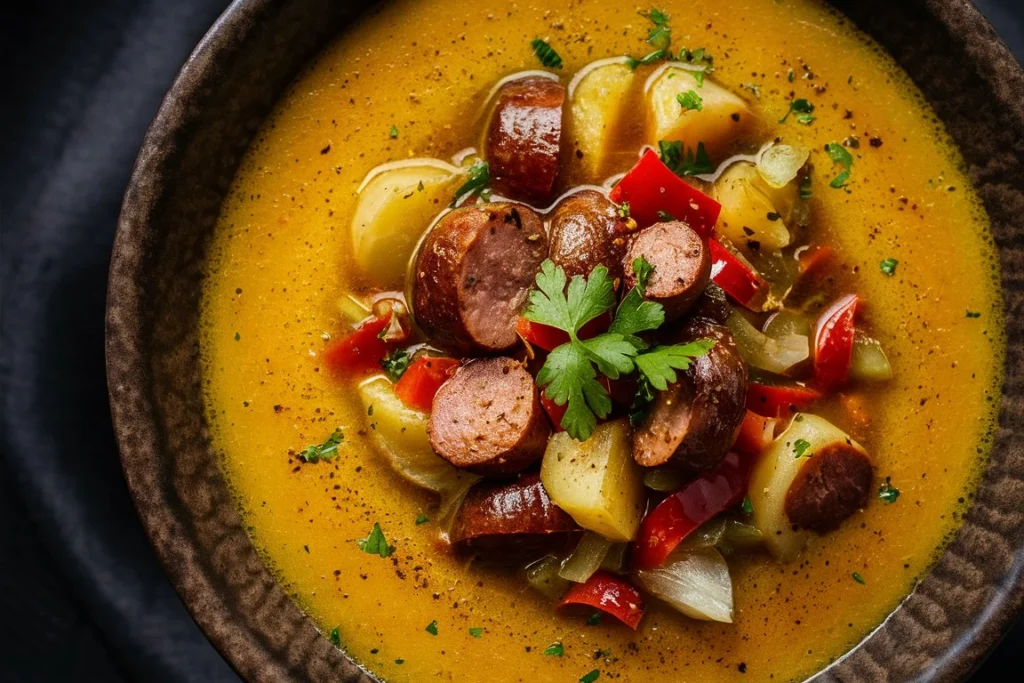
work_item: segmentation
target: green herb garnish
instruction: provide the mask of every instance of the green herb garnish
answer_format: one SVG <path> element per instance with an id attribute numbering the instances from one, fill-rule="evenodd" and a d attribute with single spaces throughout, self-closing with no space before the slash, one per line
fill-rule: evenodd
<path id="1" fill-rule="evenodd" d="M 417 526 L 421 525 L 430 521 L 430 518 L 424 514 L 420 513 L 416 518 L 415 523 Z"/>
<path id="2" fill-rule="evenodd" d="M 617 213 L 619 217 L 625 220 L 630 219 L 630 205 L 628 201 L 626 201 L 616 207 Z"/>
<path id="3" fill-rule="evenodd" d="M 667 212 L 660 210 L 656 212 L 660 223 L 661 222 L 671 222 L 675 220 L 673 216 Z"/>
<path id="4" fill-rule="evenodd" d="M 968 310 L 966 312 L 966 316 L 967 318 L 976 319 L 981 317 L 981 314 L 982 313 Z"/>
<path id="5" fill-rule="evenodd" d="M 896 502 L 900 495 L 900 490 L 892 485 L 888 476 L 885 481 L 880 485 L 878 492 L 878 496 L 880 500 L 887 504 L 891 504 Z"/>
<path id="6" fill-rule="evenodd" d="M 546 656 L 551 656 L 562 657 L 564 652 L 563 646 L 561 642 L 555 642 L 546 648 L 542 653 Z"/>
<path id="7" fill-rule="evenodd" d="M 390 130 L 389 135 L 391 139 L 395 139 L 397 138 L 399 133 L 398 129 L 396 125 L 392 125 L 391 129 Z"/>
<path id="8" fill-rule="evenodd" d="M 641 296 L 645 295 L 647 286 L 654 271 L 654 266 L 648 262 L 643 256 L 633 260 L 632 265 L 636 282 L 635 286 Z"/>
<path id="9" fill-rule="evenodd" d="M 561 68 L 563 64 L 563 60 L 557 52 L 544 40 L 540 38 L 534 38 L 530 44 L 534 53 L 543 66 L 550 68 Z"/>
<path id="10" fill-rule="evenodd" d="M 471 636 L 475 638 L 481 638 L 484 632 L 484 628 L 480 627 L 472 627 L 467 630 Z"/>
<path id="11" fill-rule="evenodd" d="M 593 683 L 599 678 L 600 674 L 599 670 L 595 669 L 580 678 L 579 681 L 581 683 Z"/>
<path id="12" fill-rule="evenodd" d="M 691 148 L 684 149 L 682 141 L 663 141 L 658 142 L 659 148 L 659 157 L 677 176 L 684 177 L 713 172 L 714 168 L 706 152 L 703 142 L 699 142 L 695 153 Z"/>
<path id="13" fill-rule="evenodd" d="M 749 515 L 753 513 L 753 507 L 752 502 L 749 496 L 745 496 L 742 502 L 741 507 L 744 513 Z"/>
<path id="14" fill-rule="evenodd" d="M 477 161 L 467 170 L 467 180 L 456 191 L 455 196 L 450 206 L 454 207 L 461 203 L 462 200 L 474 193 L 484 194 L 487 187 L 490 183 L 489 166 L 487 162 L 483 161 Z"/>
<path id="15" fill-rule="evenodd" d="M 589 626 L 594 626 L 600 623 L 602 617 L 602 613 L 598 612 L 593 612 L 588 618 L 586 624 Z"/>
<path id="16" fill-rule="evenodd" d="M 240 341 L 240 333 L 238 332 L 236 332 L 234 336 L 234 340 L 237 342 L 238 341 Z"/>
<path id="17" fill-rule="evenodd" d="M 405 663 L 405 660 L 401 658 L 398 658 L 394 660 L 395 664 L 400 665 L 401 665 Z"/>
<path id="18" fill-rule="evenodd" d="M 852 577 L 856 582 L 864 586 L 866 583 L 865 579 L 857 572 L 853 572 Z"/>
<path id="19" fill-rule="evenodd" d="M 319 462 L 320 460 L 329 461 L 337 454 L 338 446 L 345 438 L 339 427 L 322 443 L 318 445 L 310 445 L 304 450 L 298 453 L 298 457 L 305 462 L 313 464 Z"/>
<path id="20" fill-rule="evenodd" d="M 810 199 L 813 195 L 811 175 L 808 173 L 800 183 L 799 187 L 800 199 L 805 200 Z"/>
<path id="21" fill-rule="evenodd" d="M 634 70 L 641 65 L 650 65 L 665 57 L 670 56 L 670 53 L 666 50 L 660 49 L 651 52 L 639 59 L 627 56 L 626 61 L 627 66 L 632 70 Z"/>
<path id="22" fill-rule="evenodd" d="M 804 439 L 797 439 L 793 445 L 793 450 L 796 458 L 798 459 L 805 456 L 806 451 L 811 447 L 811 443 Z M 807 454 L 806 457 L 811 457 L 811 454 Z"/>
<path id="23" fill-rule="evenodd" d="M 649 30 L 646 42 L 658 50 L 667 50 L 671 42 L 671 29 L 668 25 L 669 17 L 666 13 L 661 10 L 652 7 L 650 11 L 646 13 L 642 12 L 640 14 L 650 20 L 655 25 Z"/>
<path id="24" fill-rule="evenodd" d="M 334 627 L 330 632 L 329 637 L 330 642 L 336 647 L 341 648 L 339 629 L 338 627 Z"/>
<path id="25" fill-rule="evenodd" d="M 403 375 L 408 368 L 410 362 L 410 358 L 404 350 L 398 350 L 391 353 L 386 357 L 380 361 L 381 366 L 390 377 L 393 382 L 397 382 Z"/>
<path id="26" fill-rule="evenodd" d="M 851 169 L 853 162 L 853 157 L 841 144 L 833 142 L 825 145 L 825 150 L 829 155 L 833 162 L 841 165 L 845 169 L 830 181 L 830 186 L 834 189 L 841 189 L 847 186 L 851 173 Z"/>
<path id="27" fill-rule="evenodd" d="M 791 114 L 795 114 L 798 121 L 803 124 L 808 125 L 816 119 L 812 114 L 815 108 L 809 101 L 803 98 L 799 98 L 790 102 L 789 108 L 785 115 L 778 122 L 783 124 Z"/>
<path id="28" fill-rule="evenodd" d="M 899 262 L 894 258 L 889 257 L 880 262 L 880 269 L 882 273 L 888 276 L 894 275 Z"/>
<path id="29" fill-rule="evenodd" d="M 371 531 L 367 538 L 357 541 L 357 545 L 362 551 L 372 555 L 378 555 L 382 558 L 387 558 L 394 552 L 395 546 L 388 544 L 379 524 L 375 522 Z"/>
<path id="30" fill-rule="evenodd" d="M 436 620 L 432 620 L 425 628 L 425 631 L 429 633 L 434 636 L 438 636 L 438 625 Z"/>
<path id="31" fill-rule="evenodd" d="M 685 92 L 677 94 L 677 100 L 684 111 L 702 111 L 703 108 L 702 99 L 694 90 L 689 90 Z"/>

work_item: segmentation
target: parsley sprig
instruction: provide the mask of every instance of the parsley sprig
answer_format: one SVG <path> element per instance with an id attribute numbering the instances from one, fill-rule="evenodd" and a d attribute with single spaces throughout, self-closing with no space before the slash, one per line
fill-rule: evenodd
<path id="1" fill-rule="evenodd" d="M 825 145 L 825 150 L 833 162 L 841 165 L 844 170 L 834 177 L 830 183 L 830 187 L 834 189 L 843 189 L 849 184 L 849 180 L 851 176 L 851 169 L 853 162 L 853 158 L 849 151 L 842 145 L 836 142 L 832 142 Z"/>
<path id="2" fill-rule="evenodd" d="M 298 453 L 298 457 L 306 463 L 314 464 L 319 462 L 320 460 L 329 461 L 337 455 L 338 447 L 345 437 L 339 427 L 323 443 L 310 445 L 305 449 Z"/>
<path id="3" fill-rule="evenodd" d="M 563 61 L 560 55 L 544 40 L 540 38 L 534 38 L 530 44 L 534 54 L 543 65 L 548 68 L 561 68 L 563 65 Z"/>
<path id="4" fill-rule="evenodd" d="M 698 142 L 696 152 L 691 148 L 684 148 L 682 141 L 670 141 L 660 140 L 659 144 L 659 156 L 662 162 L 678 176 L 683 177 L 709 173 L 714 172 L 714 167 L 705 149 L 703 142 Z"/>
<path id="5" fill-rule="evenodd" d="M 480 195 L 486 202 L 489 198 L 489 190 L 486 189 L 490 183 L 489 164 L 481 160 L 473 164 L 467 171 L 467 180 L 456 190 L 454 199 L 449 206 L 453 208 L 461 204 L 463 200 L 475 193 Z"/>
<path id="6" fill-rule="evenodd" d="M 662 304 L 645 300 L 643 293 L 653 268 L 644 259 L 638 259 L 632 264 L 639 281 L 618 306 L 608 332 L 582 341 L 578 336 L 580 329 L 590 321 L 616 308 L 614 285 L 605 266 L 597 266 L 586 279 L 578 275 L 568 281 L 564 270 L 549 260 L 545 261 L 536 277 L 537 288 L 532 291 L 523 316 L 530 321 L 554 327 L 567 333 L 570 341 L 552 350 L 537 377 L 537 384 L 545 388 L 545 395 L 559 406 L 568 405 L 561 425 L 575 440 L 584 441 L 592 434 L 598 419 L 606 417 L 612 410 L 610 395 L 598 379 L 599 373 L 613 380 L 639 370 L 641 380 L 662 391 L 677 379 L 676 370 L 687 370 L 693 358 L 706 354 L 713 344 L 711 340 L 700 340 L 687 344 L 652 347 L 639 334 L 659 328 L 665 320 Z"/>

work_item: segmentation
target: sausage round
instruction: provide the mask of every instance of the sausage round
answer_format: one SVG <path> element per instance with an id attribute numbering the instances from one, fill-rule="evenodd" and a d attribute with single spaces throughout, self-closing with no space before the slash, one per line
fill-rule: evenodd
<path id="1" fill-rule="evenodd" d="M 816 451 L 800 470 L 786 494 L 785 511 L 790 521 L 800 527 L 821 533 L 833 530 L 842 522 L 867 504 L 873 480 L 873 467 L 868 457 L 863 451 L 843 442 L 836 442 Z"/>
<path id="2" fill-rule="evenodd" d="M 512 482 L 478 484 L 469 491 L 460 507 L 453 523 L 449 538 L 452 544 L 480 546 L 520 542 L 524 536 L 547 536 L 575 531 L 578 527 L 570 516 L 552 502 L 541 482 L 538 473 L 524 475 Z"/>
<path id="3" fill-rule="evenodd" d="M 486 136 L 485 155 L 490 167 L 490 175 L 493 188 L 502 195 L 535 203 L 544 203 L 550 198 L 559 170 L 562 122 L 562 110 L 566 95 L 564 87 L 555 80 L 536 76 L 509 81 L 499 91 Z"/>
<path id="4" fill-rule="evenodd" d="M 541 457 L 546 447 L 551 428 L 542 407 L 534 380 L 521 363 L 510 358 L 499 357 L 474 361 L 463 367 L 441 386 L 434 398 L 428 428 L 430 443 L 434 450 L 453 465 L 481 475 L 503 475 L 521 471 Z"/>
<path id="5" fill-rule="evenodd" d="M 464 353 L 473 352 L 492 353 L 509 349 L 517 343 L 516 327 L 517 317 L 547 251 L 548 246 L 543 224 L 538 215 L 526 206 L 512 203 L 492 203 L 456 209 L 445 215 L 429 232 L 417 256 L 413 284 L 413 309 L 417 322 L 436 345 Z"/>
<path id="6" fill-rule="evenodd" d="M 627 251 L 623 266 L 626 287 L 631 288 L 637 283 L 633 267 L 634 260 L 643 257 L 655 268 L 646 287 L 645 298 L 661 303 L 665 310 L 666 321 L 678 318 L 687 312 L 707 286 L 711 276 L 711 260 L 707 246 L 698 234 L 682 221 L 672 221 L 654 225 L 638 233 L 633 239 Z"/>
<path id="7" fill-rule="evenodd" d="M 554 209 L 550 218 L 549 237 L 550 247 L 549 256 L 555 264 L 562 267 L 569 278 L 578 275 L 587 277 L 598 264 L 606 266 L 612 279 L 622 279 L 622 261 L 626 248 L 628 228 L 618 213 L 616 206 L 601 193 L 593 190 L 584 190 L 563 199 Z"/>
<path id="8" fill-rule="evenodd" d="M 679 373 L 678 380 L 657 394 L 649 412 L 640 427 L 634 432 L 633 455 L 639 465 L 651 467 L 668 464 L 691 471 L 714 467 L 724 458 L 744 417 L 748 372 L 728 328 L 704 319 L 692 319 L 683 327 L 673 343 L 685 343 L 706 338 L 716 342 L 708 353 L 693 360 L 688 370 Z"/>

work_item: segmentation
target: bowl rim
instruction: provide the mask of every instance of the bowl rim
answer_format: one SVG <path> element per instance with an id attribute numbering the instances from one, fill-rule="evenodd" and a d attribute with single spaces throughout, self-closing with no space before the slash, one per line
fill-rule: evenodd
<path id="1" fill-rule="evenodd" d="M 187 59 L 163 99 L 156 116 L 145 135 L 127 187 L 117 225 L 108 283 L 105 350 L 111 413 L 125 477 L 144 528 L 167 575 L 186 608 L 214 646 L 245 680 L 271 680 L 245 666 L 245 659 L 255 653 L 238 640 L 242 632 L 232 623 L 233 615 L 205 593 L 206 587 L 187 584 L 175 569 L 194 560 L 170 550 L 175 539 L 168 537 L 169 512 L 142 508 L 141 491 L 147 485 L 141 469 L 152 466 L 149 458 L 138 458 L 140 423 L 147 439 L 159 444 L 160 436 L 152 409 L 140 415 L 138 396 L 128 398 L 128 385 L 137 377 L 149 374 L 138 336 L 128 316 L 145 305 L 144 291 L 131 292 L 126 301 L 123 288 L 115 305 L 115 279 L 136 281 L 142 269 L 145 244 L 153 238 L 152 225 L 162 185 L 160 170 L 172 158 L 195 113 L 188 106 L 210 82 L 217 60 L 231 52 L 281 0 L 233 0 L 208 30 Z M 971 628 L 943 648 L 920 680 L 955 681 L 970 675 L 1024 609 L 1024 545 L 1014 548 L 1014 562 L 1003 575 L 999 592 L 987 598 Z M 968 41 L 985 41 L 986 50 L 971 50 L 975 65 L 985 80 L 987 93 L 1017 114 L 1017 126 L 1024 126 L 1024 103 L 1013 99 L 1024 81 L 1024 71 L 980 12 L 968 0 L 922 0 L 947 29 L 958 21 L 958 33 Z M 918 590 L 916 586 L 899 607 L 853 648 L 811 679 L 836 680 L 827 675 L 838 665 L 860 652 L 894 617 Z M 345 680 L 375 680 L 344 657 L 348 665 L 342 672 Z M 994 75 L 1009 63 L 1016 67 L 1015 83 L 998 82 Z M 1012 361 L 1007 337 L 1007 365 Z M 1007 388 L 1003 386 L 1000 392 L 1005 404 Z M 1001 291 L 1006 295 L 1005 271 Z M 935 565 L 920 580 L 932 575 Z M 1011 313 L 1003 302 L 1008 321 Z"/>

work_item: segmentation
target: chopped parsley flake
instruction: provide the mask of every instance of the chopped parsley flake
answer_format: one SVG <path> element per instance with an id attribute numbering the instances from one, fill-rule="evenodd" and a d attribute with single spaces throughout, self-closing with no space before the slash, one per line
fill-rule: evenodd
<path id="1" fill-rule="evenodd" d="M 741 506 L 744 513 L 749 515 L 753 513 L 753 507 L 752 502 L 749 496 L 745 496 L 742 502 Z"/>
<path id="2" fill-rule="evenodd" d="M 866 582 L 862 575 L 857 572 L 853 572 L 852 577 L 856 582 L 862 585 L 866 585 Z"/>
<path id="3" fill-rule="evenodd" d="M 401 665 L 405 663 L 405 660 L 401 658 L 398 658 L 394 660 L 395 664 L 400 665 Z"/>
<path id="4" fill-rule="evenodd" d="M 579 681 L 581 683 L 593 683 L 599 678 L 600 674 L 599 670 L 595 669 L 580 678 Z"/>
<path id="5" fill-rule="evenodd" d="M 236 332 L 234 336 L 234 340 L 237 342 L 238 341 L 240 341 L 240 333 L 238 332 Z"/>
<path id="6" fill-rule="evenodd" d="M 424 514 L 420 513 L 416 518 L 415 523 L 417 526 L 421 525 L 430 521 L 430 518 Z"/>
<path id="7" fill-rule="evenodd" d="M 807 126 L 816 119 L 812 114 L 815 108 L 809 101 L 803 98 L 799 98 L 790 102 L 789 109 L 778 123 L 783 123 L 788 119 L 791 114 L 796 114 L 797 121 Z"/>
<path id="8" fill-rule="evenodd" d="M 478 193 L 482 196 L 486 194 L 486 189 L 490 182 L 489 169 L 488 163 L 483 161 L 477 161 L 467 170 L 467 180 L 456 190 L 455 197 L 450 206 L 454 207 L 461 203 L 464 199 L 474 193 Z"/>
<path id="9" fill-rule="evenodd" d="M 654 63 L 663 58 L 671 56 L 671 53 L 663 49 L 650 52 L 639 60 L 632 57 L 626 57 L 626 64 L 631 70 L 635 70 L 639 65 L 649 65 Z"/>
<path id="10" fill-rule="evenodd" d="M 406 351 L 402 350 L 398 350 L 391 353 L 386 357 L 380 361 L 382 367 L 392 380 L 393 382 L 397 382 L 404 374 L 408 368 L 411 360 Z"/>
<path id="11" fill-rule="evenodd" d="M 825 150 L 829 155 L 833 162 L 841 165 L 845 169 L 835 177 L 830 183 L 830 187 L 834 189 L 841 189 L 846 187 L 851 175 L 851 169 L 853 162 L 853 157 L 845 147 L 838 143 L 833 142 L 825 145 Z"/>
<path id="12" fill-rule="evenodd" d="M 671 222 L 675 220 L 673 216 L 667 212 L 660 210 L 657 213 L 660 222 Z"/>
<path id="13" fill-rule="evenodd" d="M 884 259 L 880 263 L 880 269 L 882 273 L 888 276 L 894 275 L 899 261 L 892 257 Z"/>
<path id="14" fill-rule="evenodd" d="M 382 558 L 387 558 L 394 552 L 395 546 L 388 544 L 379 524 L 375 522 L 369 535 L 366 539 L 362 539 L 357 542 L 358 547 L 365 553 L 373 555 L 378 555 Z"/>
<path id="15" fill-rule="evenodd" d="M 880 500 L 887 504 L 891 504 L 896 502 L 900 495 L 900 490 L 891 484 L 889 477 L 880 485 L 878 492 L 878 496 Z"/>
<path id="16" fill-rule="evenodd" d="M 551 656 L 562 657 L 564 652 L 564 648 L 561 642 L 555 642 L 546 648 L 542 653 L 546 656 Z"/>
<path id="17" fill-rule="evenodd" d="M 982 313 L 968 310 L 966 312 L 966 316 L 967 318 L 976 319 L 981 317 L 981 314 Z"/>
<path id="18" fill-rule="evenodd" d="M 534 53 L 543 66 L 550 68 L 561 68 L 563 64 L 563 60 L 560 56 L 547 42 L 540 38 L 534 38 L 530 44 Z"/>
<path id="19" fill-rule="evenodd" d="M 643 256 L 633 260 L 632 266 L 636 280 L 636 287 L 641 296 L 645 295 L 646 288 L 652 275 L 655 267 L 647 261 Z"/>
<path id="20" fill-rule="evenodd" d="M 340 647 L 341 645 L 340 640 L 339 627 L 334 627 L 330 632 L 329 639 L 332 644 L 336 647 Z"/>
<path id="21" fill-rule="evenodd" d="M 434 636 L 438 636 L 438 625 L 436 620 L 432 620 L 425 628 L 425 631 L 429 633 Z"/>
<path id="22" fill-rule="evenodd" d="M 658 50 L 667 50 L 671 42 L 671 29 L 668 25 L 669 17 L 664 11 L 652 7 L 650 11 L 646 13 L 641 12 L 641 16 L 645 16 L 655 25 L 649 29 L 646 41 L 648 43 Z"/>
<path id="23" fill-rule="evenodd" d="M 683 177 L 707 173 L 711 173 L 714 168 L 702 142 L 698 142 L 696 153 L 690 148 L 685 149 L 681 141 L 663 141 L 658 142 L 659 148 L 659 157 L 676 175 Z"/>
<path id="24" fill-rule="evenodd" d="M 475 638 L 481 638 L 484 632 L 484 628 L 480 627 L 472 627 L 467 630 L 471 636 Z"/>
<path id="25" fill-rule="evenodd" d="M 399 133 L 398 129 L 396 125 L 392 125 L 391 129 L 390 130 L 389 135 L 391 139 L 395 139 L 398 137 Z"/>
<path id="26" fill-rule="evenodd" d="M 586 624 L 589 626 L 594 626 L 600 623 L 602 617 L 602 613 L 598 612 L 594 612 L 588 618 Z"/>
<path id="27" fill-rule="evenodd" d="M 803 200 L 810 199 L 813 195 L 811 175 L 807 174 L 801 182 L 799 187 L 800 197 Z"/>
<path id="28" fill-rule="evenodd" d="M 315 464 L 321 460 L 328 461 L 332 459 L 337 453 L 338 447 L 345 438 L 339 427 L 321 444 L 317 445 L 310 445 L 304 450 L 299 453 L 298 457 L 306 463 Z"/>
<path id="29" fill-rule="evenodd" d="M 805 456 L 806 451 L 811 447 L 811 443 L 804 439 L 797 439 L 793 445 L 793 450 L 796 458 L 798 459 Z M 811 454 L 806 454 L 806 457 L 811 457 Z"/>
<path id="30" fill-rule="evenodd" d="M 685 92 L 677 94 L 677 100 L 684 111 L 702 111 L 703 107 L 703 99 L 693 90 L 689 90 Z"/>
<path id="31" fill-rule="evenodd" d="M 628 201 L 627 201 L 616 207 L 617 212 L 620 218 L 625 219 L 630 219 L 630 205 Z"/>

